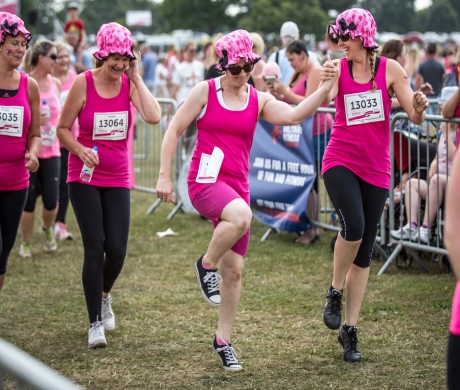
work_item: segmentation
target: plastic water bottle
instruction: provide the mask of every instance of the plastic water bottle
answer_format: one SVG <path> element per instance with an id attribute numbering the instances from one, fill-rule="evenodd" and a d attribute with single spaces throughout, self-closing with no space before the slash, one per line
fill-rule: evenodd
<path id="1" fill-rule="evenodd" d="M 46 101 L 47 100 L 43 100 L 41 110 L 41 116 L 47 118 L 45 117 L 50 118 L 51 112 L 51 110 L 49 106 Z M 48 124 L 40 126 L 42 127 L 42 132 L 45 134 L 49 134 L 51 130 L 51 125 L 49 121 Z"/>
<path id="2" fill-rule="evenodd" d="M 84 164 L 80 175 L 80 180 L 84 182 L 90 182 L 91 180 L 94 169 L 94 167 L 91 168 Z M 98 150 L 97 146 L 93 146 L 92 150 L 96 153 L 98 152 Z"/>

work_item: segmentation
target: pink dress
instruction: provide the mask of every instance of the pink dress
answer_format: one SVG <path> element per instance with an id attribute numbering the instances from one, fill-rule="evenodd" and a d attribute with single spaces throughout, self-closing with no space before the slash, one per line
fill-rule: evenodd
<path id="1" fill-rule="evenodd" d="M 17 95 L 9 98 L 0 97 L 0 183 L 0 191 L 18 191 L 27 188 L 29 184 L 29 172 L 25 166 L 26 164 L 25 155 L 27 152 L 27 138 L 31 121 L 31 114 L 29 97 L 28 92 L 28 76 L 22 72 Z"/>
<path id="2" fill-rule="evenodd" d="M 98 146 L 99 164 L 95 167 L 90 184 L 80 181 L 80 175 L 83 165 L 82 161 L 74 154 L 69 154 L 68 183 L 77 181 L 84 184 L 103 187 L 115 187 L 130 188 L 127 139 L 131 123 L 130 92 L 130 80 L 126 75 L 122 75 L 122 86 L 119 94 L 112 98 L 103 98 L 97 93 L 91 71 L 84 72 L 86 80 L 86 101 L 85 106 L 78 115 L 79 133 L 77 140 L 86 147 Z"/>
<path id="3" fill-rule="evenodd" d="M 372 90 L 372 81 L 362 84 L 354 81 L 350 74 L 348 63 L 345 57 L 340 60 L 341 70 L 339 81 L 339 91 L 335 99 L 336 114 L 331 136 L 323 158 L 322 174 L 336 166 L 346 167 L 363 180 L 375 186 L 388 189 L 390 182 L 390 168 L 391 168 L 389 147 L 390 139 L 390 121 L 391 99 L 387 92 L 386 73 L 386 57 L 380 57 L 380 62 L 375 79 L 377 86 L 377 94 L 381 93 L 381 101 L 373 95 L 370 99 L 364 94 Z M 357 123 L 356 120 L 367 115 L 380 115 L 383 119 L 365 123 Z M 348 103 L 349 120 L 353 125 L 347 124 L 345 98 Z M 353 114 L 359 111 L 364 114 L 353 118 Z M 365 103 L 365 110 L 357 108 Z"/>

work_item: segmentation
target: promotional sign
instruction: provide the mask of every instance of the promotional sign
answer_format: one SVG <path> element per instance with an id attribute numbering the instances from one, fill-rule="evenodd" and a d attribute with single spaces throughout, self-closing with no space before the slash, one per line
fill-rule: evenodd
<path id="1" fill-rule="evenodd" d="M 279 127 L 262 120 L 257 125 L 250 157 L 250 172 L 249 176 L 251 200 L 255 218 L 269 227 L 291 232 L 299 232 L 309 230 L 312 226 L 306 215 L 306 206 L 311 188 L 314 182 L 316 172 L 314 159 L 312 134 L 313 126 L 313 116 L 298 125 Z"/>
<path id="2" fill-rule="evenodd" d="M 18 15 L 19 9 L 18 4 L 18 0 L 0 0 L 0 12 L 7 12 Z"/>
<path id="3" fill-rule="evenodd" d="M 134 10 L 130 11 L 126 11 L 126 22 L 127 26 L 151 26 L 152 22 L 152 15 L 151 11 L 145 10 Z"/>

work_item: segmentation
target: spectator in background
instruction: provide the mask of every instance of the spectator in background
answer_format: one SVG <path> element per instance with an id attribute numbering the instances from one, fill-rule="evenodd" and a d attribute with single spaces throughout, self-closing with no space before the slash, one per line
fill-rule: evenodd
<path id="1" fill-rule="evenodd" d="M 203 48 L 203 60 L 202 60 L 204 67 L 204 76 L 206 80 L 206 75 L 211 66 L 216 64 L 217 61 L 213 44 L 214 43 L 210 41 L 205 44 Z"/>
<path id="2" fill-rule="evenodd" d="M 197 51 L 197 45 L 193 42 L 189 42 L 184 49 L 184 61 L 178 65 L 172 78 L 173 88 L 171 97 L 176 100 L 179 105 L 180 106 L 185 100 L 194 86 L 204 79 L 204 64 L 196 59 Z M 196 133 L 196 118 L 189 126 L 185 132 L 184 137 L 184 145 L 186 152 L 190 146 L 194 147 L 193 139 Z"/>
<path id="3" fill-rule="evenodd" d="M 147 44 L 143 44 L 140 49 L 142 55 L 141 59 L 142 65 L 142 78 L 145 84 L 152 94 L 154 93 L 155 77 L 155 71 L 158 60 L 157 54 L 151 50 Z"/>
<path id="4" fill-rule="evenodd" d="M 405 70 L 409 78 L 410 85 L 413 90 L 414 90 L 415 86 L 415 77 L 417 73 L 418 68 L 421 61 L 421 55 L 419 50 L 418 47 L 413 47 L 408 51 L 407 62 L 406 60 Z"/>
<path id="5" fill-rule="evenodd" d="M 422 85 L 427 82 L 432 86 L 433 93 L 426 96 L 429 98 L 435 98 L 440 95 L 445 75 L 445 70 L 443 65 L 436 59 L 437 51 L 436 43 L 429 43 L 426 49 L 426 60 L 422 63 L 420 65 L 415 78 L 415 90 L 419 90 Z M 439 104 L 430 104 L 426 112 L 428 114 L 439 114 Z"/>
<path id="6" fill-rule="evenodd" d="M 287 85 L 294 71 L 286 57 L 286 49 L 289 44 L 295 41 L 300 39 L 299 30 L 297 24 L 291 21 L 286 21 L 282 26 L 280 32 L 280 40 L 283 48 L 280 50 L 271 54 L 267 61 L 270 62 L 276 62 L 280 67 L 282 76 L 281 77 L 281 82 L 286 85 Z M 309 51 L 308 50 L 309 59 L 314 63 L 320 64 L 315 54 Z"/>
<path id="7" fill-rule="evenodd" d="M 255 64 L 253 71 L 251 75 L 254 87 L 259 91 L 264 92 L 267 88 L 265 80 L 263 78 L 262 72 L 263 68 L 266 63 L 266 61 L 262 58 L 264 54 L 265 46 L 263 38 L 257 33 L 254 32 L 250 33 L 253 40 L 253 46 L 252 51 L 258 55 L 261 59 Z"/>
<path id="8" fill-rule="evenodd" d="M 83 21 L 79 17 L 78 4 L 74 2 L 70 2 L 67 6 L 67 20 L 64 26 L 64 33 L 73 33 L 77 35 L 78 42 L 74 48 L 76 57 L 76 63 L 83 64 L 83 49 L 86 44 L 86 36 L 85 25 Z"/>
<path id="9" fill-rule="evenodd" d="M 215 36 L 213 41 L 212 44 L 213 64 L 210 66 L 205 75 L 205 80 L 222 76 L 223 74 L 220 70 L 216 69 L 216 67 L 219 58 L 214 48 L 216 43 L 223 35 L 224 34 L 220 33 Z"/>
<path id="10" fill-rule="evenodd" d="M 80 62 L 77 61 L 77 54 L 72 59 L 72 65 L 77 73 L 81 73 L 85 71 L 93 68 L 94 66 L 93 60 L 91 54 L 84 47 L 81 52 L 82 61 Z M 65 34 L 64 41 L 72 47 L 74 53 L 77 53 L 79 45 L 79 40 L 78 42 L 79 36 L 73 31 L 70 30 Z"/>
<path id="11" fill-rule="evenodd" d="M 154 88 L 153 95 L 158 98 L 169 98 L 169 92 L 167 86 L 167 84 L 170 79 L 169 73 L 166 67 L 167 55 L 163 54 L 159 56 L 158 63 L 156 64 L 155 71 Z"/>

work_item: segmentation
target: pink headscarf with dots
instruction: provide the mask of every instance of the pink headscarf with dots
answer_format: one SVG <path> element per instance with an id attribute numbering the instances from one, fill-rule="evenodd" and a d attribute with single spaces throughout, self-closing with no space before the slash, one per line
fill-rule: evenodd
<path id="1" fill-rule="evenodd" d="M 217 69 L 225 69 L 231 65 L 237 64 L 242 57 L 245 62 L 253 62 L 255 63 L 261 59 L 257 54 L 252 51 L 253 43 L 251 35 L 246 30 L 237 30 L 225 35 L 218 40 L 215 45 L 215 51 L 220 58 L 219 62 L 216 66 Z"/>
<path id="2" fill-rule="evenodd" d="M 377 50 L 378 44 L 374 39 L 377 32 L 377 27 L 374 18 L 370 12 L 364 9 L 352 8 L 343 12 L 337 16 L 335 29 L 343 34 L 349 33 L 352 39 L 354 39 L 359 36 L 363 38 L 363 46 L 366 48 Z"/>
<path id="3" fill-rule="evenodd" d="M 27 47 L 31 38 L 31 34 L 25 27 L 24 23 L 17 15 L 6 12 L 0 12 L 0 42 L 3 43 L 6 35 L 7 34 L 15 38 L 19 33 L 23 33 L 27 41 Z"/>
<path id="4" fill-rule="evenodd" d="M 104 60 L 111 54 L 118 54 L 124 56 L 128 56 L 132 59 L 136 58 L 133 51 L 134 41 L 131 32 L 123 26 L 115 22 L 112 22 L 107 24 L 103 24 L 99 30 L 96 39 L 99 50 L 92 55 L 98 60 Z"/>

